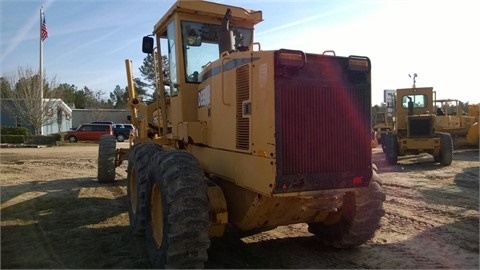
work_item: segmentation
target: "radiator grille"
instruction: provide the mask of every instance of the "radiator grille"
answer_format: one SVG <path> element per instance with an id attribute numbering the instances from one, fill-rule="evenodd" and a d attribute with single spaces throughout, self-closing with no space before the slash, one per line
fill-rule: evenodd
<path id="1" fill-rule="evenodd" d="M 282 116 L 279 120 L 281 123 L 279 132 L 282 162 L 282 175 L 328 173 L 353 171 L 364 169 L 369 157 L 362 153 L 370 152 L 370 130 L 365 128 L 364 118 L 358 112 L 358 106 L 370 106 L 362 103 L 362 89 L 332 88 L 321 88 L 317 86 L 284 85 L 278 89 L 277 95 L 280 94 L 283 98 L 279 108 Z M 350 96 L 350 100 L 344 98 Z"/>
<path id="2" fill-rule="evenodd" d="M 295 73 L 290 73 L 288 77 L 282 74 L 278 74 L 275 79 L 275 130 L 277 161 L 277 175 L 275 192 L 288 192 L 355 187 L 353 179 L 361 179 L 361 185 L 367 185 L 372 175 L 371 164 L 372 160 L 370 114 L 371 102 L 371 90 L 369 73 L 365 73 L 363 77 L 357 76 L 357 72 L 349 70 L 341 58 L 307 55 L 307 62 L 304 68 Z"/>
<path id="3" fill-rule="evenodd" d="M 417 137 L 429 137 L 433 136 L 432 119 L 431 117 L 425 118 L 419 118 L 409 117 L 408 120 L 409 125 L 408 132 L 408 136 L 412 138 Z"/>
<path id="4" fill-rule="evenodd" d="M 248 150 L 250 146 L 250 118 L 246 117 L 243 117 L 242 111 L 243 109 L 243 102 L 250 100 L 250 92 L 249 85 L 250 87 L 249 74 L 249 65 L 245 65 L 236 69 L 236 148 L 240 150 Z"/>

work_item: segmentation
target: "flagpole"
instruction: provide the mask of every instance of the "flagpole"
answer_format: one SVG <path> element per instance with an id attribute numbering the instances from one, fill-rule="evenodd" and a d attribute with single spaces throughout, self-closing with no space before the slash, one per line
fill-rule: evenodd
<path id="1" fill-rule="evenodd" d="M 40 85 L 39 89 L 40 93 L 40 116 L 42 120 L 41 122 L 43 123 L 44 110 L 43 105 L 43 43 L 42 38 L 43 10 L 43 5 L 40 10 L 40 22 L 39 27 L 40 25 L 39 34 L 39 46 L 40 50 L 39 61 L 39 77 Z M 40 125 L 39 135 L 42 135 L 43 125 Z"/>

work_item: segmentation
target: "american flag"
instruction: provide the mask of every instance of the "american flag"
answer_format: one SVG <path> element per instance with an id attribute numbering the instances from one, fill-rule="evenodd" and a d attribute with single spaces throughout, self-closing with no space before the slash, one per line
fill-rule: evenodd
<path id="1" fill-rule="evenodd" d="M 45 15 L 43 18 L 43 21 L 41 29 L 41 40 L 44 41 L 48 36 L 48 31 L 47 26 L 45 20 Z"/>

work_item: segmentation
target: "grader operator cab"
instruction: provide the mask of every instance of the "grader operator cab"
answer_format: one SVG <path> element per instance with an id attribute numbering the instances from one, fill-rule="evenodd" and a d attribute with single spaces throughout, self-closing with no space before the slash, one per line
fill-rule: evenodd
<path id="1" fill-rule="evenodd" d="M 146 104 L 135 95 L 130 59 L 125 60 L 132 118 L 138 132 L 129 150 L 115 150 L 108 138 L 100 142 L 99 151 L 109 162 L 99 161 L 99 182 L 112 182 L 111 170 L 128 156 L 127 188 L 130 224 L 134 233 L 146 235 L 147 248 L 154 267 L 184 268 L 204 267 L 211 238 L 223 236 L 227 224 L 243 232 L 256 232 L 294 223 L 307 223 L 309 231 L 323 243 L 339 248 L 360 246 L 373 237 L 384 214 L 383 203 L 385 196 L 376 167 L 372 162 L 370 109 L 371 105 L 371 64 L 369 58 L 361 56 L 341 57 L 331 53 L 315 54 L 289 49 L 262 51 L 259 43 L 254 42 L 254 26 L 262 20 L 262 12 L 205 1 L 177 1 L 153 28 L 153 37 L 144 37 L 143 52 L 154 54 L 156 60 L 162 55 L 168 55 L 168 70 L 163 70 L 160 61 L 156 62 L 158 96 L 156 103 Z M 168 82 L 162 75 L 169 71 Z"/>
<path id="2" fill-rule="evenodd" d="M 435 162 L 439 162 L 443 165 L 450 165 L 452 161 L 452 155 L 453 147 L 452 138 L 449 133 L 437 132 L 435 127 L 436 119 L 434 108 L 434 93 L 433 88 L 429 87 L 418 88 L 415 87 L 411 88 L 397 89 L 395 93 L 393 102 L 395 119 L 394 130 L 383 134 L 382 139 L 382 144 L 386 157 L 387 162 L 392 165 L 396 164 L 398 160 L 398 156 L 415 155 L 422 153 L 427 153 L 433 156 Z"/>

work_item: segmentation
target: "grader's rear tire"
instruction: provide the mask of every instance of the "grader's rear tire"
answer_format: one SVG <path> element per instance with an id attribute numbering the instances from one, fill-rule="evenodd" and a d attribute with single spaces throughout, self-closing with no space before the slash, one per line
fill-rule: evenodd
<path id="1" fill-rule="evenodd" d="M 438 157 L 438 162 L 443 165 L 446 166 L 451 165 L 453 157 L 453 141 L 451 135 L 448 133 L 439 133 L 440 137 L 440 153 Z M 437 161 L 436 158 L 435 161 Z"/>
<path id="2" fill-rule="evenodd" d="M 144 142 L 139 144 L 135 144 L 132 148 L 129 154 L 127 173 L 127 191 L 129 215 L 130 226 L 134 234 L 139 235 L 145 235 L 146 203 L 146 189 L 148 177 L 148 169 L 151 159 L 155 153 L 162 151 L 164 149 L 159 145 L 152 142 Z"/>
<path id="3" fill-rule="evenodd" d="M 339 211 L 330 215 L 324 223 L 314 223 L 308 224 L 308 231 L 316 236 L 315 237 L 326 245 L 338 248 L 349 248 L 361 245 L 373 237 L 377 229 L 380 228 L 380 221 L 385 212 L 383 207 L 383 203 L 386 197 L 381 185 L 381 179 L 373 169 L 373 175 L 367 190 L 357 190 L 346 193 L 343 200 L 343 204 Z"/>
<path id="4" fill-rule="evenodd" d="M 99 183 L 112 183 L 115 179 L 116 157 L 116 138 L 112 135 L 102 135 L 99 140 L 98 161 L 98 165 L 97 178 Z"/>
<path id="5" fill-rule="evenodd" d="M 209 231 L 209 204 L 207 194 L 207 185 L 204 178 L 204 173 L 199 167 L 197 160 L 187 152 L 179 151 L 165 151 L 155 154 L 151 162 L 149 180 L 147 187 L 147 207 L 146 230 L 147 246 L 153 268 L 203 268 L 208 258 L 207 250 L 210 246 Z"/>

